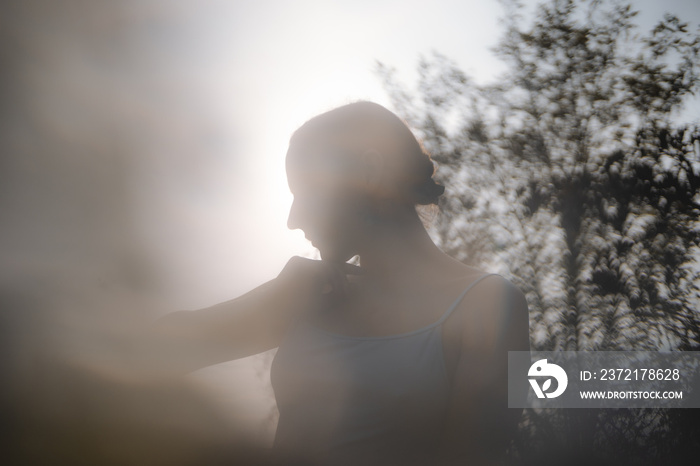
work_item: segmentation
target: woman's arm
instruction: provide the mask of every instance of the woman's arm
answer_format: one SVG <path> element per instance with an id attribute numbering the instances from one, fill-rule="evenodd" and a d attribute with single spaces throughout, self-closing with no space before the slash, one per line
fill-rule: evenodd
<path id="1" fill-rule="evenodd" d="M 494 277 L 486 280 L 474 288 L 474 295 L 464 302 L 462 312 L 469 316 L 461 334 L 460 355 L 452 387 L 449 415 L 438 464 L 445 465 L 457 464 L 492 465 L 501 464 L 507 447 L 516 430 L 523 409 L 508 408 L 508 351 L 529 351 L 529 320 L 526 300 L 522 293 L 505 280 Z"/>
<path id="2" fill-rule="evenodd" d="M 292 257 L 278 277 L 235 299 L 202 310 L 173 312 L 156 321 L 149 336 L 152 340 L 158 367 L 166 370 L 189 371 L 217 363 L 249 356 L 277 347 L 288 329 L 297 319 L 321 306 L 326 301 L 343 293 L 346 285 L 346 274 L 359 274 L 359 268 L 348 264 L 330 264 L 323 261 Z"/>

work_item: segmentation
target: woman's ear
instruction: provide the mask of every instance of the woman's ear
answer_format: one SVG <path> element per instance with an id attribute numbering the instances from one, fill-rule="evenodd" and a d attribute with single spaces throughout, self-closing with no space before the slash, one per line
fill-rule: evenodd
<path id="1" fill-rule="evenodd" d="M 376 192 L 380 190 L 384 176 L 385 167 L 386 167 L 383 155 L 375 149 L 369 149 L 362 154 L 362 181 L 368 191 L 372 191 Z"/>

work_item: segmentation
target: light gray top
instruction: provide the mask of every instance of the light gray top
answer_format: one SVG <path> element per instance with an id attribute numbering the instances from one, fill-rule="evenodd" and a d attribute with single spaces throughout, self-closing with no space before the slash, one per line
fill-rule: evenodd
<path id="1" fill-rule="evenodd" d="M 443 357 L 442 325 L 460 303 L 471 288 L 491 274 L 486 274 L 470 284 L 436 322 L 415 331 L 382 337 L 355 337 L 331 333 L 307 323 L 301 323 L 291 330 L 279 348 L 272 364 L 271 378 L 280 415 L 274 446 L 279 453 L 308 459 L 314 464 L 421 464 L 421 458 L 428 460 L 438 446 L 448 408 L 450 384 Z"/>

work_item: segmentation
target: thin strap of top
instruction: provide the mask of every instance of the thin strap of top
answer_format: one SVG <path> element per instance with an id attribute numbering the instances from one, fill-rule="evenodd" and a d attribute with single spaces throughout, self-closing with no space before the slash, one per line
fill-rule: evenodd
<path id="1" fill-rule="evenodd" d="M 445 322 L 446 319 L 451 315 L 461 302 L 468 292 L 471 289 L 477 284 L 487 277 L 498 275 L 496 274 L 485 274 L 478 278 L 467 287 L 459 296 L 453 303 L 450 307 L 442 316 L 436 324 L 439 325 Z"/>

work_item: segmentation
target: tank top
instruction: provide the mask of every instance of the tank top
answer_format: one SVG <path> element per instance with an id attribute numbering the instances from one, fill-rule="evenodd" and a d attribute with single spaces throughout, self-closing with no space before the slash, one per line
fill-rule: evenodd
<path id="1" fill-rule="evenodd" d="M 298 323 L 285 337 L 276 354 L 271 367 L 271 379 L 279 412 L 279 421 L 273 449 L 283 457 L 300 459 L 300 464 L 353 465 L 429 464 L 439 445 L 448 409 L 450 383 L 443 356 L 442 325 L 457 307 L 471 288 L 491 274 L 480 277 L 465 289 L 439 320 L 425 327 L 407 333 L 378 337 L 349 336 L 331 333 L 305 322 Z"/>

